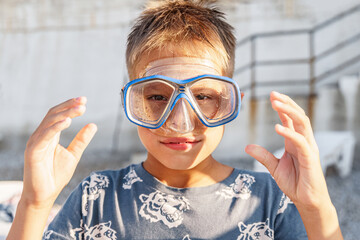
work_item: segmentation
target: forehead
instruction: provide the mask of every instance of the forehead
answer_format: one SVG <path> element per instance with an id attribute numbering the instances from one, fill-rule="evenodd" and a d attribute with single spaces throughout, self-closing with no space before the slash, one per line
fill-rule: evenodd
<path id="1" fill-rule="evenodd" d="M 179 79 L 184 79 L 189 78 L 200 75 L 205 74 L 221 75 L 221 70 L 211 61 L 207 59 L 200 58 L 184 57 L 173 57 L 171 58 L 164 58 L 156 60 L 149 62 L 144 71 L 145 76 L 157 75 L 161 75 Z"/>
<path id="2" fill-rule="evenodd" d="M 204 74 L 224 75 L 224 69 L 218 60 L 217 54 L 215 54 L 213 49 L 206 48 L 199 46 L 198 50 L 190 50 L 178 46 L 177 48 L 170 46 L 166 46 L 166 48 L 159 50 L 155 50 L 143 55 L 139 61 L 134 67 L 133 78 L 136 78 L 153 75 L 157 74 L 175 78 L 182 79 Z"/>

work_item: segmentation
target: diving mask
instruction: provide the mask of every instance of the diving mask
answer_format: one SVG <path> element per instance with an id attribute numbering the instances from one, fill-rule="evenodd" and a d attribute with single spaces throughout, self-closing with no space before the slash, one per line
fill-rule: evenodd
<path id="1" fill-rule="evenodd" d="M 178 119 L 169 125 L 172 130 L 183 133 L 189 132 L 194 128 L 194 124 L 192 115 L 195 113 L 199 120 L 207 127 L 214 127 L 222 125 L 235 119 L 238 114 L 241 103 L 240 91 L 235 81 L 228 77 L 206 74 L 182 80 L 161 75 L 154 75 L 132 80 L 125 85 L 121 92 L 123 105 L 127 118 L 132 122 L 140 126 L 152 129 L 156 129 L 162 126 L 171 114 L 171 119 Z"/>

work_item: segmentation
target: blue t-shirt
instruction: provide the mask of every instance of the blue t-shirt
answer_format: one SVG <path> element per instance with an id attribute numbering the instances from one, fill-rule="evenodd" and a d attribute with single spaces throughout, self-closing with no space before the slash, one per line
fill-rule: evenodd
<path id="1" fill-rule="evenodd" d="M 120 170 L 110 170 L 93 173 L 83 181 L 71 194 L 58 214 L 45 232 L 42 239 L 167 239 L 223 239 L 256 240 L 281 239 L 285 240 L 302 239 L 307 239 L 305 229 L 296 207 L 287 196 L 282 193 L 273 179 L 269 174 L 236 169 L 224 180 L 211 186 L 188 188 L 177 188 L 166 186 L 146 171 L 141 164 L 129 166 Z"/>

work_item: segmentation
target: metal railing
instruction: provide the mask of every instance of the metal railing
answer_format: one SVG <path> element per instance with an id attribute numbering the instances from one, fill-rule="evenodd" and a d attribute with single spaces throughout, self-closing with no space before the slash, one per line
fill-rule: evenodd
<path id="1" fill-rule="evenodd" d="M 252 99 L 256 99 L 256 89 L 263 87 L 294 85 L 308 85 L 309 87 L 308 97 L 310 98 L 315 95 L 315 84 L 326 81 L 328 77 L 345 69 L 359 62 L 360 62 L 360 54 L 348 59 L 320 74 L 316 75 L 315 72 L 315 64 L 324 59 L 339 52 L 346 47 L 360 39 L 360 26 L 358 33 L 340 42 L 335 44 L 327 49 L 316 55 L 315 34 L 322 30 L 331 28 L 335 24 L 343 19 L 360 11 L 360 3 L 350 9 L 343 12 L 309 29 L 292 30 L 284 31 L 278 31 L 253 34 L 237 42 L 237 49 L 247 44 L 250 44 L 250 58 L 249 62 L 239 67 L 235 67 L 234 78 L 238 75 L 250 69 L 250 84 L 240 87 L 244 91 L 250 90 L 250 95 Z M 308 53 L 309 57 L 305 58 L 293 59 L 271 60 L 261 61 L 256 58 L 257 52 L 258 51 L 256 41 L 260 39 L 283 36 L 304 35 L 304 34 L 308 36 Z M 289 79 L 286 81 L 275 80 L 263 82 L 258 82 L 256 68 L 260 66 L 274 66 L 293 65 L 295 64 L 307 64 L 309 68 L 309 76 L 305 79 Z"/>

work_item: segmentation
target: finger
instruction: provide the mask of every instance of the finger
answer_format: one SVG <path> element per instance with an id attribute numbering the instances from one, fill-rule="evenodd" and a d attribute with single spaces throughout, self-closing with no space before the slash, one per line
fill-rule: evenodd
<path id="1" fill-rule="evenodd" d="M 286 114 L 279 112 L 277 112 L 280 119 L 283 125 L 284 126 L 289 128 L 294 129 L 292 120 Z M 271 103 L 274 104 L 272 103 L 276 100 L 280 101 L 282 98 L 281 99 L 281 94 L 277 92 L 273 91 L 270 96 Z"/>
<path id="2" fill-rule="evenodd" d="M 70 118 L 74 118 L 80 116 L 84 114 L 86 110 L 86 107 L 83 105 L 76 105 L 78 106 L 73 106 L 63 111 L 56 113 L 55 113 L 44 118 L 43 122 L 41 123 L 41 127 L 39 126 L 40 128 L 43 127 L 51 126 L 52 125 L 59 121 L 60 121 L 68 117 Z"/>
<path id="3" fill-rule="evenodd" d="M 294 128 L 292 119 L 285 114 L 280 112 L 277 112 L 283 126 L 294 130 Z"/>
<path id="4" fill-rule="evenodd" d="M 66 101 L 53 107 L 49 110 L 47 115 L 48 115 L 60 112 L 77 105 L 85 105 L 87 101 L 87 98 L 85 97 L 76 97 L 78 98 L 73 98 Z"/>
<path id="5" fill-rule="evenodd" d="M 275 129 L 278 134 L 282 136 L 287 140 L 289 141 L 296 147 L 297 159 L 304 159 L 304 161 L 299 163 L 304 167 L 310 167 L 311 165 L 311 161 L 310 157 L 311 149 L 309 144 L 306 138 L 302 135 L 295 131 L 280 125 L 281 124 L 276 124 Z"/>
<path id="6" fill-rule="evenodd" d="M 304 135 L 308 137 L 312 136 L 312 131 L 310 121 L 308 117 L 304 114 L 300 112 L 291 105 L 281 102 L 277 100 L 273 100 L 272 105 L 273 109 L 279 113 L 285 114 L 292 119 L 294 129 L 299 133 Z M 287 127 L 286 125 L 283 126 Z"/>
<path id="7" fill-rule="evenodd" d="M 39 131 L 40 132 L 49 127 L 57 122 L 62 120 L 66 117 L 68 117 L 69 116 L 64 116 L 64 118 L 59 117 L 55 120 L 53 119 L 53 115 L 55 115 L 59 112 L 64 111 L 69 108 L 74 107 L 81 105 L 84 105 L 87 101 L 86 97 L 80 97 L 76 98 L 70 99 L 50 109 L 40 124 L 35 131 L 33 135 L 37 135 Z"/>
<path id="8" fill-rule="evenodd" d="M 97 130 L 97 126 L 94 124 L 89 124 L 82 128 L 78 133 L 68 147 L 67 150 L 72 153 L 77 160 L 81 160 L 80 159 L 85 149 L 91 141 Z"/>
<path id="9" fill-rule="evenodd" d="M 272 101 L 277 100 L 281 102 L 286 103 L 290 105 L 296 109 L 300 113 L 306 115 L 305 111 L 293 100 L 288 96 L 284 94 L 283 94 L 273 91 L 270 95 L 270 100 Z"/>
<path id="10" fill-rule="evenodd" d="M 50 141 L 58 134 L 62 131 L 67 128 L 71 125 L 71 118 L 66 118 L 62 120 L 49 127 L 42 131 L 37 133 L 36 135 L 31 136 L 26 147 L 31 149 L 36 148 L 40 151 L 44 150 L 49 144 Z"/>
<path id="11" fill-rule="evenodd" d="M 297 114 L 297 118 L 295 118 L 299 121 L 293 121 L 293 126 L 295 126 L 291 128 L 304 135 L 308 141 L 313 147 L 313 149 L 317 150 L 317 146 L 313 133 L 310 120 L 305 113 L 305 111 L 299 106 L 289 97 L 287 95 L 281 94 L 277 92 L 272 92 L 271 95 L 272 103 L 274 110 L 278 112 L 278 114 L 280 114 L 277 108 L 281 105 L 282 106 L 289 106 L 293 107 L 294 111 L 292 112 L 294 113 L 290 118 L 290 119 L 296 115 L 294 114 Z M 284 126 L 284 127 L 288 127 L 287 125 L 282 122 Z M 279 103 L 276 99 L 280 100 L 280 104 Z M 290 110 L 290 107 L 288 107 L 287 110 Z M 277 107 L 275 106 L 273 105 L 277 105 Z M 285 113 L 285 115 L 289 115 Z M 282 102 L 284 105 L 281 104 Z"/>
<path id="12" fill-rule="evenodd" d="M 264 148 L 258 145 L 252 144 L 246 146 L 245 151 L 247 153 L 251 156 L 257 160 L 267 168 L 271 175 L 273 175 L 278 165 L 279 161 L 275 156 Z"/>

